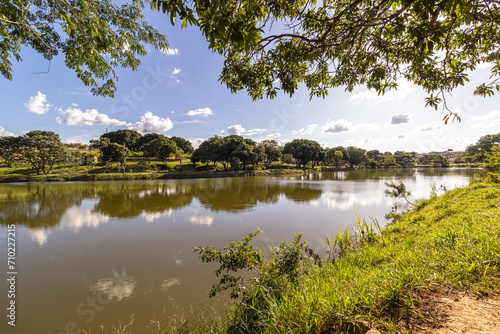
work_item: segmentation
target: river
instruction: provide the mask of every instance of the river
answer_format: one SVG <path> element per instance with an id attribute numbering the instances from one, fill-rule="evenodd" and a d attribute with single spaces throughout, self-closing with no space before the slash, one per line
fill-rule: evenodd
<path id="1" fill-rule="evenodd" d="M 180 314 L 184 315 L 217 312 L 224 308 L 224 302 L 209 300 L 207 292 L 216 279 L 209 273 L 216 268 L 215 264 L 202 264 L 194 250 L 196 246 L 224 247 L 228 239 L 238 240 L 241 236 L 259 228 L 264 231 L 255 244 L 265 249 L 302 231 L 309 246 L 319 253 L 325 253 L 327 234 L 335 235 L 336 230 L 353 223 L 356 213 L 362 217 L 377 219 L 381 225 L 387 224 L 384 215 L 390 211 L 395 201 L 384 196 L 385 181 L 403 181 L 416 198 L 428 197 L 432 184 L 449 189 L 467 184 L 472 175 L 482 173 L 477 169 L 451 169 L 407 169 L 334 172 L 287 177 L 255 177 L 109 182 L 80 182 L 0 185 L 0 267 L 5 278 L 15 277 L 14 296 L 8 296 L 13 283 L 3 278 L 0 284 L 0 300 L 4 311 L 15 300 L 15 327 L 8 325 L 9 318 L 4 316 L 0 324 L 0 333 L 110 333 L 134 319 L 131 333 L 144 333 L 157 328 L 158 320 L 161 327 Z M 8 237 L 16 243 L 13 259 L 15 274 L 8 267 Z M 15 229 L 15 236 L 8 233 Z"/>

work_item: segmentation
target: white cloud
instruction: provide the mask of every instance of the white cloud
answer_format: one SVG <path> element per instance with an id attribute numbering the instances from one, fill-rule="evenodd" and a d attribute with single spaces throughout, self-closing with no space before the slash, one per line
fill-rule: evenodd
<path id="1" fill-rule="evenodd" d="M 11 136 L 15 136 L 17 135 L 13 133 L 6 130 L 1 126 L 0 127 L 0 136 L 6 136 L 4 137 Z"/>
<path id="2" fill-rule="evenodd" d="M 169 47 L 162 49 L 161 52 L 167 55 L 179 55 L 179 50 L 176 48 L 167 48 Z"/>
<path id="3" fill-rule="evenodd" d="M 29 100 L 24 102 L 23 104 L 27 107 L 28 111 L 39 115 L 44 114 L 48 112 L 51 106 L 47 100 L 46 95 L 42 93 L 39 91 L 36 96 L 32 96 Z"/>
<path id="4" fill-rule="evenodd" d="M 98 139 L 98 136 L 92 136 L 92 134 L 83 134 L 85 135 L 80 135 L 69 138 L 65 140 L 65 143 L 70 144 L 87 144 L 89 143 L 91 139 Z"/>
<path id="5" fill-rule="evenodd" d="M 330 121 L 330 120 L 322 127 L 324 131 L 324 132 L 333 133 L 338 133 L 350 131 L 353 128 L 352 123 L 344 119 L 342 119 L 335 121 L 336 120 Z"/>
<path id="6" fill-rule="evenodd" d="M 74 125 L 85 125 L 89 126 L 98 124 L 105 125 L 119 126 L 128 125 L 127 122 L 109 118 L 106 114 L 99 113 L 96 109 L 89 109 L 85 110 L 85 112 L 75 106 L 74 107 L 70 107 L 64 110 L 59 108 L 59 114 L 63 117 L 57 117 L 56 120 L 59 124 L 63 124 L 71 126 Z"/>
<path id="7" fill-rule="evenodd" d="M 231 135 L 252 136 L 261 134 L 267 131 L 265 130 L 267 129 L 260 128 L 250 129 L 248 130 L 244 128 L 241 124 L 236 124 L 238 125 L 233 125 L 228 127 L 226 132 L 230 135 Z"/>
<path id="8" fill-rule="evenodd" d="M 173 125 L 172 121 L 168 118 L 161 118 L 157 116 L 150 112 L 146 112 L 143 116 L 140 117 L 140 121 L 133 124 L 129 124 L 127 128 L 132 129 L 142 133 L 151 132 L 161 133 L 172 129 Z"/>
<path id="9" fill-rule="evenodd" d="M 245 128 L 242 127 L 241 124 L 236 124 L 238 125 L 233 125 L 228 127 L 227 130 L 228 134 L 231 135 L 240 135 L 244 133 L 245 132 Z"/>
<path id="10" fill-rule="evenodd" d="M 195 149 L 199 147 L 200 144 L 206 140 L 205 138 L 195 138 L 193 139 L 189 139 L 189 140 L 192 144 Z"/>
<path id="11" fill-rule="evenodd" d="M 266 139 L 274 139 L 280 137 L 281 137 L 281 133 L 277 132 L 274 133 L 270 134 L 269 133 L 266 137 Z"/>
<path id="12" fill-rule="evenodd" d="M 208 107 L 204 108 L 200 108 L 195 110 L 192 110 L 188 111 L 187 116 L 202 116 L 206 117 L 212 115 L 213 115 L 213 111 L 209 108 Z"/>
<path id="13" fill-rule="evenodd" d="M 298 130 L 294 130 L 292 131 L 292 135 L 305 135 L 312 134 L 315 129 L 319 127 L 319 125 L 317 124 L 311 124 L 306 127 L 308 128 L 302 128 Z"/>
<path id="14" fill-rule="evenodd" d="M 195 119 L 187 121 L 175 121 L 172 123 L 177 124 L 194 124 L 203 123 L 207 123 L 206 121 L 202 121 Z"/>
<path id="15" fill-rule="evenodd" d="M 403 124 L 411 122 L 410 121 L 410 115 L 408 114 L 393 114 L 391 119 L 391 123 L 389 123 L 395 125 L 399 124 Z"/>
<path id="16" fill-rule="evenodd" d="M 181 72 L 181 69 L 177 68 L 174 68 L 174 69 L 171 74 L 171 78 L 175 78 L 175 76 Z"/>
<path id="17" fill-rule="evenodd" d="M 260 128 L 256 128 L 254 129 L 246 130 L 243 135 L 250 136 L 261 134 L 265 132 L 266 130 L 267 129 Z"/>

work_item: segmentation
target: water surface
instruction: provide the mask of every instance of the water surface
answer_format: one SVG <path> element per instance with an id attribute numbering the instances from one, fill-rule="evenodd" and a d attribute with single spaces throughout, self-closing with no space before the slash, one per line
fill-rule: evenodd
<path id="1" fill-rule="evenodd" d="M 210 275 L 216 265 L 202 264 L 193 250 L 197 246 L 223 247 L 229 238 L 237 240 L 242 235 L 261 228 L 264 232 L 256 244 L 265 248 L 303 231 L 306 241 L 318 252 L 325 252 L 325 236 L 353 222 L 356 213 L 363 217 L 374 217 L 384 224 L 384 216 L 394 204 L 392 199 L 384 197 L 384 182 L 402 180 L 416 197 L 428 197 L 431 183 L 448 188 L 466 185 L 469 179 L 481 170 L 465 169 L 399 169 L 325 173 L 288 177 L 249 177 L 213 179 L 25 184 L 0 184 L 0 263 L 5 278 L 7 271 L 7 226 L 15 223 L 17 247 L 16 328 L 8 326 L 5 315 L 0 324 L 0 333 L 95 333 L 108 332 L 134 317 L 132 333 L 143 333 L 153 319 L 166 323 L 166 319 L 194 306 L 200 308 L 214 307 L 207 297 L 207 292 L 216 279 Z M 7 304 L 8 283 L 4 278 L 0 284 L 0 298 L 4 311 Z"/>

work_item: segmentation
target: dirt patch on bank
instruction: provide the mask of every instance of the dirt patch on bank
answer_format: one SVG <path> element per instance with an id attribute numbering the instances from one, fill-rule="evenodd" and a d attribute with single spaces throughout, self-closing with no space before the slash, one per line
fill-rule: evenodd
<path id="1" fill-rule="evenodd" d="M 458 292 L 444 294 L 436 294 L 428 296 L 428 304 L 432 309 L 427 310 L 434 314 L 436 320 L 432 323 L 422 323 L 412 328 L 412 333 L 445 334 L 443 333 L 473 334 L 488 333 L 492 334 L 496 333 L 500 334 L 500 296 L 489 295 L 481 298 L 477 298 Z"/>

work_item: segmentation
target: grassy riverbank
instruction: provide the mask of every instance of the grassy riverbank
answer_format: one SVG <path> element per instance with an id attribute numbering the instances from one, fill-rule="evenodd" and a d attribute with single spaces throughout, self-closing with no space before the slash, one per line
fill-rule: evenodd
<path id="1" fill-rule="evenodd" d="M 214 325 L 203 325 L 197 320 L 184 322 L 181 330 L 172 332 L 281 333 L 364 333 L 370 328 L 375 328 L 383 333 L 406 333 L 436 327 L 442 319 L 434 297 L 461 292 L 480 298 L 500 294 L 500 185 L 498 178 L 490 177 L 488 181 L 474 181 L 469 186 L 452 190 L 441 196 L 420 201 L 415 208 L 379 232 L 374 225 L 360 220 L 347 239 L 347 231 L 339 232 L 345 237 L 336 244 L 336 258 L 332 261 L 323 260 L 318 263 L 306 258 L 290 268 L 290 256 L 280 256 L 259 264 L 258 282 L 254 282 L 225 319 Z M 297 267 L 299 274 L 296 284 L 289 274 Z M 281 264 L 289 264 L 285 271 L 275 271 Z M 170 333 L 170 329 L 163 329 L 158 333 Z"/>
<path id="2" fill-rule="evenodd" d="M 94 181 L 127 180 L 172 179 L 209 178 L 245 176 L 283 175 L 298 174 L 319 170 L 319 168 L 297 168 L 292 165 L 279 165 L 251 167 L 244 170 L 225 171 L 221 164 L 208 167 L 200 164 L 186 163 L 179 167 L 179 161 L 158 162 L 141 159 L 132 159 L 125 164 L 126 173 L 117 172 L 120 168 L 116 166 L 80 166 L 58 165 L 53 168 L 50 172 L 44 175 L 34 173 L 32 169 L 26 166 L 15 168 L 10 168 L 6 166 L 0 166 L 0 183 L 13 182 L 43 182 L 66 181 Z"/>
<path id="3" fill-rule="evenodd" d="M 140 157 L 131 157 L 125 164 L 126 173 L 121 173 L 122 169 L 117 165 L 104 165 L 74 166 L 62 164 L 54 166 L 52 170 L 46 174 L 38 174 L 31 168 L 27 166 L 19 166 L 15 168 L 11 168 L 5 165 L 0 165 L 0 183 L 19 182 L 44 182 L 67 181 L 95 181 L 128 180 L 171 179 L 212 178 L 243 176 L 289 175 L 325 171 L 346 171 L 360 169 L 356 167 L 334 167 L 320 166 L 301 168 L 291 165 L 275 163 L 271 165 L 260 164 L 255 166 L 251 165 L 244 170 L 224 170 L 221 163 L 209 166 L 199 163 L 187 163 L 187 158 L 181 166 L 178 160 L 170 160 L 166 162 L 161 162 Z M 451 167 L 485 167 L 477 164 L 464 166 L 459 165 Z M 430 166 L 414 166 L 419 168 L 434 167 Z M 392 169 L 400 169 L 403 167 L 393 167 Z"/>

